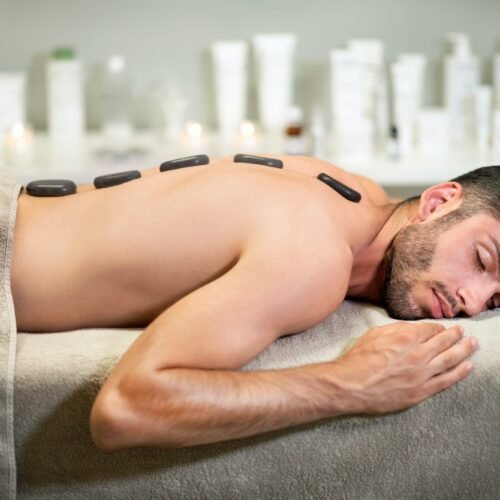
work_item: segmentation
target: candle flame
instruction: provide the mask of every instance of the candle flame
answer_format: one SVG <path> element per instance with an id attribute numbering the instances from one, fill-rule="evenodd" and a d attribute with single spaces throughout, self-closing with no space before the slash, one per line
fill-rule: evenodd
<path id="1" fill-rule="evenodd" d="M 25 131 L 25 130 L 24 126 L 20 123 L 14 125 L 11 132 L 12 132 L 12 136 L 17 139 L 22 137 L 24 135 Z"/>
<path id="2" fill-rule="evenodd" d="M 255 133 L 255 125 L 250 121 L 244 121 L 241 123 L 240 130 L 241 134 L 245 137 L 250 137 L 254 135 Z"/>
<path id="3" fill-rule="evenodd" d="M 189 137 L 193 139 L 200 139 L 203 133 L 203 129 L 200 123 L 192 121 L 190 121 L 186 123 L 185 128 L 186 132 Z"/>

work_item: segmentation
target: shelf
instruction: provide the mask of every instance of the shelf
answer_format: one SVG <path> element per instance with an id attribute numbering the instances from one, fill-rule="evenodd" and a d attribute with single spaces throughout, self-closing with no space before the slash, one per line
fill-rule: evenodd
<path id="1" fill-rule="evenodd" d="M 230 147 L 222 145 L 215 140 L 200 140 L 196 143 L 166 142 L 151 134 L 144 133 L 134 136 L 128 153 L 112 153 L 106 146 L 103 138 L 98 134 L 89 134 L 82 142 L 71 144 L 52 143 L 46 135 L 36 134 L 33 146 L 33 160 L 27 164 L 3 167 L 23 183 L 36 179 L 59 178 L 69 178 L 78 183 L 87 183 L 92 181 L 95 176 L 122 170 L 142 169 L 158 165 L 169 159 L 201 153 L 206 153 L 213 157 L 234 154 L 238 152 L 259 154 L 260 153 L 282 151 L 282 144 L 270 141 L 258 141 L 251 145 L 240 143 Z M 399 161 L 390 160 L 385 155 L 378 155 L 364 164 L 353 163 L 332 157 L 327 159 L 347 170 L 366 176 L 387 187 L 396 186 L 424 186 L 444 181 L 481 166 L 500 164 L 500 152 L 480 154 L 476 151 L 468 149 L 460 151 L 456 150 L 442 156 L 428 156 L 416 154 Z"/>

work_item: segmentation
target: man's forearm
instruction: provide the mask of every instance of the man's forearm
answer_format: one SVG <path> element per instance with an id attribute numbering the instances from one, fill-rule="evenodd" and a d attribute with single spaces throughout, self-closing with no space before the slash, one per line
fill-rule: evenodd
<path id="1" fill-rule="evenodd" d="M 447 329 L 436 323 L 400 323 L 371 328 L 358 340 L 353 348 L 338 361 L 275 371 L 245 372 L 188 368 L 149 369 L 140 367 L 140 356 L 117 367 L 100 392 L 92 409 L 91 428 L 96 445 L 109 450 L 136 446 L 180 447 L 239 438 L 338 415 L 360 413 L 380 414 L 408 408 L 462 380 L 470 374 L 473 365 L 467 359 L 477 348 L 477 342 L 471 337 L 462 341 L 463 330 L 456 326 Z"/>
<path id="2" fill-rule="evenodd" d="M 334 416 L 344 413 L 347 405 L 346 396 L 335 375 L 335 366 L 331 362 L 283 370 L 256 372 L 247 372 L 189 369 L 171 369 L 159 371 L 148 376 L 142 383 L 139 379 L 124 381 L 120 385 L 106 390 L 122 392 L 114 399 L 122 409 L 118 410 L 114 407 L 116 421 L 109 436 L 105 436 L 106 430 L 102 429 L 98 397 L 92 418 L 92 429 L 96 442 L 109 449 L 142 446 L 171 447 L 188 446 L 238 438 Z"/>

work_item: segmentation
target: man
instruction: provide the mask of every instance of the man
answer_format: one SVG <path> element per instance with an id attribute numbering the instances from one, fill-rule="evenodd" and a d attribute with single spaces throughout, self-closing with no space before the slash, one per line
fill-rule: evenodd
<path id="1" fill-rule="evenodd" d="M 478 347 L 475 338 L 462 339 L 461 328 L 429 323 L 396 323 L 370 329 L 344 357 L 334 362 L 268 372 L 241 372 L 237 370 L 282 335 L 300 332 L 326 319 L 347 296 L 385 304 L 391 314 L 402 319 L 476 314 L 498 304 L 500 217 L 497 212 L 498 166 L 429 188 L 418 198 L 395 205 L 376 184 L 317 159 L 282 157 L 284 169 L 238 163 L 229 158 L 214 160 L 208 165 L 160 173 L 157 168 L 144 172 L 141 179 L 99 191 L 85 185 L 75 195 L 59 198 L 19 197 L 13 247 L 11 281 L 18 328 L 25 331 L 53 331 L 87 327 L 147 326 L 120 361 L 96 398 L 91 415 L 91 429 L 96 445 L 107 450 L 138 446 L 186 446 L 236 438 L 337 415 L 388 412 L 407 408 L 465 378 L 473 367 L 467 359 Z M 360 203 L 348 201 L 316 178 L 322 171 L 362 194 Z"/>

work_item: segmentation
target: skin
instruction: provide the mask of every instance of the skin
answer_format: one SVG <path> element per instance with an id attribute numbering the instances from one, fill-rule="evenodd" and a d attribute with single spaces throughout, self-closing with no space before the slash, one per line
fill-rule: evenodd
<path id="1" fill-rule="evenodd" d="M 428 315 L 434 298 L 428 284 L 438 282 L 450 297 L 457 297 L 453 312 L 478 313 L 498 292 L 498 264 L 486 234 L 491 231 L 500 239 L 500 223 L 479 218 L 439 236 L 430 265 L 404 268 L 405 228 L 428 227 L 443 214 L 458 207 L 463 199 L 459 183 L 444 183 L 425 190 L 417 206 L 394 212 L 395 205 L 374 182 L 312 158 L 282 157 L 285 169 L 233 163 L 231 158 L 212 160 L 209 166 L 183 169 L 161 174 L 157 168 L 144 171 L 141 179 L 103 190 L 81 185 L 77 194 L 62 198 L 37 198 L 20 194 L 14 238 L 11 284 L 19 331 L 55 331 L 89 327 L 140 326 L 146 328 L 117 364 L 93 404 L 90 423 L 94 442 L 105 451 L 138 446 L 172 447 L 187 446 L 242 437 L 315 420 L 356 413 L 378 414 L 408 408 L 460 381 L 473 369 L 468 357 L 478 348 L 476 338 L 462 339 L 463 330 L 434 323 L 399 322 L 369 329 L 346 355 L 337 361 L 284 370 L 243 372 L 237 370 L 283 335 L 300 332 L 326 319 L 347 296 L 381 303 L 387 275 L 391 277 L 392 296 L 400 288 L 407 296 L 397 305 L 387 292 L 389 310 L 397 310 L 400 316 Z M 350 203 L 315 178 L 322 171 L 362 193 L 361 203 Z M 488 268 L 479 275 L 469 250 L 479 244 Z M 394 255 L 391 266 L 385 256 L 391 248 Z"/>

